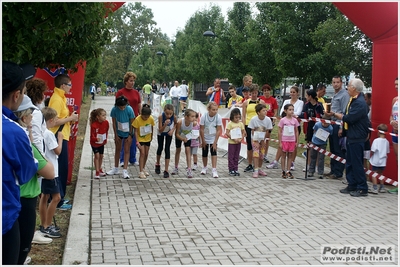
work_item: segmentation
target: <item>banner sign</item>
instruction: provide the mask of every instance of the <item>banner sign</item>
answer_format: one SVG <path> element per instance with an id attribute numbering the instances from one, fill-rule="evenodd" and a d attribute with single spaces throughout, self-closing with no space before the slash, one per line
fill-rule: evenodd
<path id="1" fill-rule="evenodd" d="M 45 97 L 48 98 L 53 94 L 55 85 L 54 84 L 54 78 L 60 74 L 65 73 L 69 75 L 71 79 L 72 87 L 70 92 L 66 95 L 67 101 L 67 105 L 71 114 L 75 110 L 79 115 L 82 100 L 82 96 L 84 85 L 85 69 L 81 66 L 79 66 L 77 72 L 73 73 L 60 66 L 61 67 L 50 69 L 47 68 L 43 69 L 38 68 L 36 73 L 35 78 L 39 78 L 45 80 L 47 83 L 48 89 L 45 93 Z M 68 177 L 67 184 L 70 184 L 72 179 L 72 175 L 74 156 L 76 141 L 76 137 L 78 133 L 78 122 L 71 125 L 71 133 L 70 138 L 68 144 Z M 84 66 L 86 67 L 86 62 L 84 62 Z"/>

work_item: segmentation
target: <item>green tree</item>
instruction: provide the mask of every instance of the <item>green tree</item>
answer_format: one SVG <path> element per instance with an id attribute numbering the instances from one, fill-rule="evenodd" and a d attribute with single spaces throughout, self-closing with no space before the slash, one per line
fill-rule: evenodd
<path id="1" fill-rule="evenodd" d="M 157 47 L 167 47 L 169 43 L 168 37 L 161 33 L 159 29 L 155 27 L 152 11 L 145 6 L 140 2 L 135 2 L 126 4 L 116 11 L 112 19 L 112 43 L 106 47 L 102 57 L 102 68 L 101 73 L 104 81 L 113 81 L 122 80 L 123 75 L 128 71 L 132 71 L 138 74 L 138 65 L 142 65 L 141 73 L 146 67 L 147 73 L 148 77 L 138 76 L 137 84 L 143 85 L 145 80 L 152 79 L 157 74 L 153 63 L 156 58 Z M 142 51 L 148 55 L 146 59 L 137 57 Z M 158 69 L 157 77 L 162 77 L 162 70 Z M 146 53 L 147 49 L 152 49 L 151 53 Z"/>
<path id="2" fill-rule="evenodd" d="M 74 69 L 77 63 L 99 57 L 104 46 L 110 42 L 109 20 L 105 14 L 112 15 L 111 10 L 105 7 L 104 2 L 30 2 L 20 3 L 8 2 L 2 4 L 2 25 L 3 59 L 13 61 L 19 63 L 29 62 L 43 68 L 52 64 L 64 64 L 65 68 Z"/>

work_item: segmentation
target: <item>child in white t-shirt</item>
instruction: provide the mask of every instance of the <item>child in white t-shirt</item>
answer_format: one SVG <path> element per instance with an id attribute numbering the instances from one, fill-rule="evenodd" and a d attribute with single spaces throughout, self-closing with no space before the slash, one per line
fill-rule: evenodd
<path id="1" fill-rule="evenodd" d="M 212 178 L 218 178 L 218 175 L 216 167 L 217 165 L 217 146 L 219 137 L 222 131 L 222 119 L 218 112 L 218 106 L 216 102 L 210 101 L 207 107 L 208 112 L 201 116 L 200 123 L 200 134 L 202 149 L 202 155 L 203 167 L 200 175 L 204 175 L 207 173 L 208 167 L 207 168 L 208 155 L 209 149 L 211 154 L 212 170 Z"/>
<path id="2" fill-rule="evenodd" d="M 371 147 L 371 157 L 369 161 L 372 167 L 372 171 L 373 171 L 379 174 L 382 174 L 386 166 L 387 156 L 390 150 L 389 147 L 389 143 L 384 133 L 379 132 L 379 137 L 374 140 Z M 371 179 L 373 185 L 372 189 L 369 189 L 369 193 L 378 194 L 377 178 L 372 176 Z M 388 192 L 384 186 L 384 181 L 380 180 L 379 192 L 382 193 Z M 376 128 L 380 131 L 387 132 L 388 128 L 386 124 L 381 124 Z"/>
<path id="3" fill-rule="evenodd" d="M 253 178 L 258 178 L 259 175 L 264 176 L 268 175 L 261 169 L 266 149 L 266 144 L 265 139 L 270 137 L 270 131 L 273 127 L 271 119 L 267 115 L 266 117 L 267 111 L 265 104 L 256 104 L 255 109 L 257 116 L 252 117 L 247 128 L 251 129 L 251 138 L 253 154 L 253 166 L 254 164 Z"/>

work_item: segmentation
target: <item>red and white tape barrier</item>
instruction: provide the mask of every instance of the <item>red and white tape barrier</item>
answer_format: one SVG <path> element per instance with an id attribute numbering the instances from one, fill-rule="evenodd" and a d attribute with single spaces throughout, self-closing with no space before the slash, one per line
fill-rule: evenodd
<path id="1" fill-rule="evenodd" d="M 317 146 L 313 144 L 306 145 L 300 144 L 296 145 L 299 147 L 305 148 L 309 147 L 335 160 L 344 164 L 346 163 L 346 159 L 340 157 L 332 153 Z M 398 182 L 392 179 L 385 176 L 379 174 L 370 170 L 368 170 L 364 168 L 366 174 L 370 177 L 376 177 L 376 178 L 394 186 L 398 186 Z M 266 138 L 267 140 L 279 143 L 279 140 L 268 138 Z"/>

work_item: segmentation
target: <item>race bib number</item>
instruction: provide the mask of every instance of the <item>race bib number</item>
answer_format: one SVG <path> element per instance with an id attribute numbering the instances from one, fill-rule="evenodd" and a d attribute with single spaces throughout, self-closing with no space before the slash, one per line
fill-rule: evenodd
<path id="1" fill-rule="evenodd" d="M 255 131 L 253 135 L 253 140 L 257 141 L 261 141 L 264 140 L 265 136 L 265 132 L 257 131 Z"/>
<path id="2" fill-rule="evenodd" d="M 285 125 L 283 129 L 283 135 L 286 136 L 294 136 L 295 134 L 294 130 L 294 126 L 292 125 Z"/>
<path id="3" fill-rule="evenodd" d="M 151 133 L 152 132 L 151 129 L 151 125 L 147 125 L 145 126 L 141 126 L 140 129 L 140 136 L 144 136 Z"/>
<path id="4" fill-rule="evenodd" d="M 216 128 L 212 126 L 208 128 L 208 131 L 209 135 L 215 135 L 216 133 Z"/>
<path id="5" fill-rule="evenodd" d="M 325 140 L 327 140 L 329 136 L 329 132 L 326 131 L 320 128 L 316 131 L 315 135 L 317 138 L 325 142 L 327 141 Z"/>
<path id="6" fill-rule="evenodd" d="M 124 123 L 118 122 L 118 130 L 122 131 L 123 132 L 129 132 L 129 123 L 127 122 Z"/>
<path id="7" fill-rule="evenodd" d="M 103 143 L 106 139 L 106 134 L 97 134 L 97 138 L 101 141 L 98 141 L 95 143 L 99 144 Z"/>
<path id="8" fill-rule="evenodd" d="M 230 131 L 231 139 L 238 139 L 242 138 L 242 133 L 240 128 L 235 128 Z"/>
<path id="9" fill-rule="evenodd" d="M 199 136 L 199 130 L 192 130 L 192 138 L 190 139 L 197 139 Z"/>

